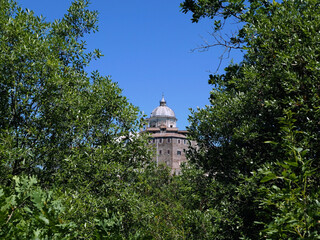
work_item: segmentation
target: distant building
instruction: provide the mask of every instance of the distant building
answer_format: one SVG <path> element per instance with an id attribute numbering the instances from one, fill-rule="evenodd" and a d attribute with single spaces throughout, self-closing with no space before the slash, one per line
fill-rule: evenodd
<path id="1" fill-rule="evenodd" d="M 163 96 L 160 102 L 160 106 L 156 107 L 152 112 L 150 118 L 147 119 L 147 126 L 144 131 L 150 133 L 151 137 L 148 142 L 155 147 L 156 153 L 154 157 L 154 161 L 158 164 L 166 164 L 172 169 L 172 173 L 180 174 L 180 166 L 182 163 L 187 161 L 185 153 L 189 145 L 189 141 L 186 136 L 187 136 L 187 130 L 179 130 L 176 125 L 177 119 L 173 110 L 167 106 Z M 190 144 L 195 145 L 195 143 L 193 142 Z"/>

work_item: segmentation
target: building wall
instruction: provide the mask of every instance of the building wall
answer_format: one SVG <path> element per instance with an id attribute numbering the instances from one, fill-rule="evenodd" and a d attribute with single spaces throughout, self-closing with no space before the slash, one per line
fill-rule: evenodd
<path id="1" fill-rule="evenodd" d="M 187 162 L 185 151 L 188 149 L 189 143 L 189 142 L 184 135 L 181 135 L 181 137 L 160 137 L 152 138 L 152 136 L 149 142 L 150 142 L 155 148 L 156 153 L 153 160 L 159 164 L 165 164 L 171 168 L 173 173 L 179 174 L 181 170 L 180 166 L 183 162 Z"/>
<path id="2" fill-rule="evenodd" d="M 187 140 L 185 139 L 174 139 L 173 148 L 173 153 L 172 164 L 172 168 L 176 173 L 180 173 L 180 164 L 187 161 L 185 153 L 188 147 Z"/>

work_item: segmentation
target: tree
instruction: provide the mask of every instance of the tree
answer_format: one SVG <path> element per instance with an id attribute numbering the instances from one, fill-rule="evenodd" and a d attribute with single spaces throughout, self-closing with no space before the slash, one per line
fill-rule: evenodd
<path id="1" fill-rule="evenodd" d="M 2 1 L 1 14 L 1 55 L 0 59 L 1 77 L 1 118 L 0 122 L 2 145 L 2 163 L 11 175 L 36 174 L 44 181 L 53 181 L 56 173 L 63 170 L 67 156 L 77 151 L 83 154 L 89 152 L 97 152 L 99 148 L 109 147 L 112 154 L 112 148 L 125 151 L 137 143 L 141 145 L 138 137 L 131 137 L 139 128 L 140 120 L 139 111 L 127 101 L 116 84 L 95 72 L 90 76 L 85 72 L 85 68 L 90 63 L 91 59 L 101 57 L 100 51 L 96 50 L 92 53 L 85 53 L 85 42 L 80 39 L 86 34 L 97 30 L 96 22 L 97 12 L 87 10 L 88 1 L 82 1 L 73 2 L 64 18 L 51 23 L 45 22 L 43 18 L 35 16 L 33 12 L 28 10 L 23 10 L 11 1 Z M 121 162 L 134 164 L 142 162 L 138 146 L 134 152 L 130 150 L 125 154 L 119 154 L 125 158 Z M 1 181 L 6 181 L 4 176 Z"/>
<path id="2" fill-rule="evenodd" d="M 145 137 L 136 134 L 140 127 L 142 115 L 138 108 L 129 103 L 119 87 L 110 78 L 101 76 L 98 72 L 86 73 L 86 68 L 92 60 L 101 57 L 101 51 L 85 52 L 86 44 L 83 38 L 85 34 L 97 31 L 97 12 L 88 10 L 88 0 L 75 0 L 62 19 L 50 23 L 41 17 L 35 16 L 31 10 L 22 10 L 14 0 L 0 0 L 0 165 L 0 193 L 1 213 L 0 226 L 2 237 L 29 239 L 38 236 L 45 238 L 72 236 L 92 238 L 96 232 L 97 226 L 96 220 L 109 207 L 115 216 L 126 201 L 116 204 L 119 195 L 129 192 L 132 183 L 136 181 L 150 159 L 151 150 L 147 147 Z M 15 223 L 31 227 L 30 232 L 23 232 L 23 228 L 15 230 Z M 43 221 L 48 225 L 40 229 L 47 210 L 50 216 Z M 23 191 L 18 185 L 21 178 L 27 192 Z M 59 218 L 69 224 L 57 226 Z M 126 212 L 123 208 L 123 216 L 129 216 L 130 208 Z M 56 202 L 61 202 L 61 207 L 56 206 Z M 73 234 L 71 229 L 78 229 Z M 62 209 L 68 209 L 65 214 Z"/>
<path id="3" fill-rule="evenodd" d="M 181 5 L 183 12 L 192 11 L 194 23 L 204 17 L 215 18 L 216 34 L 223 28 L 221 19 L 235 19 L 240 23 L 238 32 L 228 40 L 228 47 L 238 47 L 246 51 L 243 61 L 238 64 L 231 64 L 222 75 L 210 75 L 209 83 L 214 86 L 210 96 L 211 106 L 193 111 L 190 117 L 191 125 L 189 129 L 192 138 L 198 142 L 199 148 L 188 152 L 192 162 L 205 170 L 214 180 L 212 184 L 229 189 L 228 197 L 219 198 L 217 195 L 211 204 L 226 218 L 216 221 L 222 232 L 232 233 L 232 239 L 243 237 L 257 239 L 263 227 L 254 222 L 263 222 L 266 226 L 273 221 L 271 212 L 258 205 L 260 198 L 265 202 L 266 193 L 261 193 L 259 188 L 275 186 L 285 191 L 293 187 L 271 177 L 268 181 L 259 182 L 266 176 L 277 176 L 283 167 L 279 163 L 288 158 L 288 148 L 285 142 L 286 136 L 282 129 L 289 126 L 281 120 L 290 112 L 296 130 L 303 134 L 296 134 L 292 147 L 307 149 L 308 168 L 312 173 L 306 181 L 311 190 L 307 192 L 311 204 L 318 194 L 319 174 L 313 170 L 319 168 L 319 107 L 319 48 L 318 44 L 320 27 L 319 22 L 319 3 L 313 0 L 272 2 L 264 0 L 243 1 L 213 0 L 198 1 L 186 0 Z M 316 219 L 312 218 L 304 237 L 313 237 L 318 230 Z M 276 239 L 302 237 L 293 231 L 287 235 L 272 235 L 270 231 L 261 236 L 270 236 Z M 303 160 L 293 172 L 298 176 L 302 175 Z M 290 226 L 284 215 L 279 214 L 286 225 Z M 304 214 L 309 214 L 309 208 L 305 204 Z M 265 170 L 258 172 L 264 176 L 254 174 L 260 169 Z M 296 221 L 302 224 L 302 219 L 295 218 Z M 278 144 L 266 144 L 272 142 Z"/>

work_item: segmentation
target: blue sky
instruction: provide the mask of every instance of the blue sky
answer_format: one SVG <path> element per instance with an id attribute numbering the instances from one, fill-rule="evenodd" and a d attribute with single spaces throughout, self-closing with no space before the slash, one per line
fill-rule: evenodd
<path id="1" fill-rule="evenodd" d="M 99 32 L 84 37 L 88 44 L 88 51 L 97 48 L 104 54 L 103 58 L 92 62 L 87 71 L 97 70 L 103 75 L 109 76 L 123 89 L 123 93 L 129 100 L 148 116 L 154 108 L 158 106 L 163 92 L 168 106 L 173 109 L 178 119 L 177 126 L 182 129 L 189 125 L 187 118 L 190 113 L 189 108 L 203 107 L 209 103 L 208 99 L 211 88 L 208 84 L 208 74 L 216 72 L 219 62 L 219 58 L 224 50 L 223 48 L 214 48 L 204 52 L 190 51 L 203 43 L 203 39 L 213 41 L 209 34 L 213 21 L 205 19 L 196 24 L 190 22 L 191 14 L 181 14 L 179 6 L 182 0 L 122 0 L 92 0 L 90 8 L 99 11 Z M 31 9 L 38 15 L 43 15 L 49 21 L 63 17 L 72 0 L 17 0 L 22 7 Z M 233 51 L 229 59 L 224 60 L 218 72 L 223 74 L 223 68 L 233 59 L 236 63 L 241 59 L 242 53 Z"/>

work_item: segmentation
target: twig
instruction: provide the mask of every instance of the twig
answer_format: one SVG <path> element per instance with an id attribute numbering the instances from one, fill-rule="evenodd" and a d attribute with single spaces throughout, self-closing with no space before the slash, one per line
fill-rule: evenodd
<path id="1" fill-rule="evenodd" d="M 6 224 L 9 222 L 14 212 L 17 207 L 16 205 L 13 209 L 6 222 Z"/>

